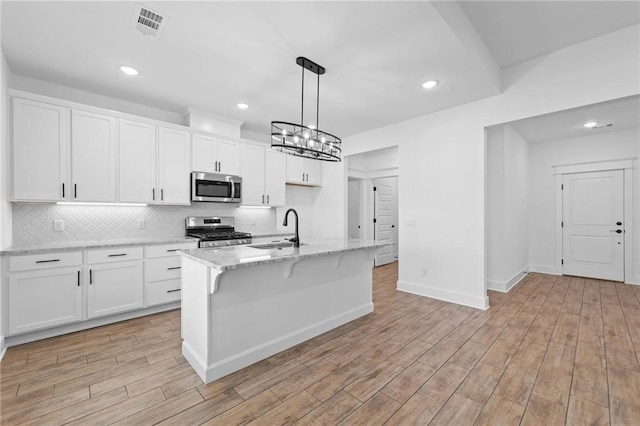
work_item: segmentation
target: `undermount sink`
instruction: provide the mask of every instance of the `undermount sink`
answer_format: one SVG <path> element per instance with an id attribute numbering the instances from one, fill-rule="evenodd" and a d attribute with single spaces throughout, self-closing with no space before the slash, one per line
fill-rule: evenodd
<path id="1" fill-rule="evenodd" d="M 291 242 L 281 242 L 277 243 L 260 244 L 256 245 L 249 245 L 249 247 L 259 249 L 279 249 L 292 247 L 295 245 Z"/>

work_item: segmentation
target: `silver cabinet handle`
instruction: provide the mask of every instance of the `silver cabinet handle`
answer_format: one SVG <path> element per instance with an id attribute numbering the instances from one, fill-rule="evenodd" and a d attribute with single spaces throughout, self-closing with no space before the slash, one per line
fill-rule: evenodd
<path id="1" fill-rule="evenodd" d="M 77 275 L 77 286 L 80 287 L 80 270 L 78 270 Z"/>
<path id="2" fill-rule="evenodd" d="M 263 193 L 262 198 L 262 204 L 265 204 L 265 196 Z"/>
<path id="3" fill-rule="evenodd" d="M 35 262 L 36 264 L 43 263 L 58 262 L 61 260 L 59 259 L 53 259 L 49 260 L 40 260 Z"/>
<path id="4" fill-rule="evenodd" d="M 118 257 L 125 256 L 128 254 L 124 253 L 119 253 L 121 254 L 109 254 L 108 257 Z"/>
<path id="5" fill-rule="evenodd" d="M 89 273 L 90 277 L 89 284 L 92 285 L 92 271 L 90 268 L 90 275 Z"/>
<path id="6" fill-rule="evenodd" d="M 161 190 L 161 201 L 163 201 L 163 187 Z"/>
<path id="7" fill-rule="evenodd" d="M 167 270 L 172 270 L 181 269 L 181 267 L 179 266 L 177 267 L 168 267 Z"/>
<path id="8" fill-rule="evenodd" d="M 155 202 L 155 188 L 153 188 L 152 191 L 152 198 Z"/>
<path id="9" fill-rule="evenodd" d="M 267 195 L 267 204 L 271 203 L 270 202 L 270 197 L 271 196 Z"/>
<path id="10" fill-rule="evenodd" d="M 180 249 L 168 249 L 165 251 L 170 252 L 175 252 L 179 250 Z"/>
<path id="11" fill-rule="evenodd" d="M 180 289 L 175 289 L 171 290 L 168 290 L 167 293 L 178 292 L 182 290 Z"/>
<path id="12" fill-rule="evenodd" d="M 77 198 L 77 184 L 74 184 L 74 198 Z"/>
<path id="13" fill-rule="evenodd" d="M 62 183 L 62 198 L 65 198 L 65 183 Z"/>

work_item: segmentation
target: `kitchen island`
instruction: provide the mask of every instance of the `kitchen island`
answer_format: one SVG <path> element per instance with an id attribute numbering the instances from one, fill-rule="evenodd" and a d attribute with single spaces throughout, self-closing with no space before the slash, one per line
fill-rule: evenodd
<path id="1" fill-rule="evenodd" d="M 320 240 L 296 247 L 280 245 L 260 245 L 188 250 L 182 251 L 182 353 L 204 382 L 208 383 L 373 311 L 372 294 L 372 266 L 376 251 L 389 243 L 361 240 Z"/>

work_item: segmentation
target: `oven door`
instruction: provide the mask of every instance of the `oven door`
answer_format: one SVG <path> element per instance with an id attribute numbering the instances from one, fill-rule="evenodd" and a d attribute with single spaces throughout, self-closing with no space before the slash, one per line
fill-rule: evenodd
<path id="1" fill-rule="evenodd" d="M 217 174 L 198 172 L 193 172 L 191 182 L 191 200 L 202 202 L 216 202 L 237 203 L 241 202 L 241 186 L 242 178 L 238 176 Z"/>

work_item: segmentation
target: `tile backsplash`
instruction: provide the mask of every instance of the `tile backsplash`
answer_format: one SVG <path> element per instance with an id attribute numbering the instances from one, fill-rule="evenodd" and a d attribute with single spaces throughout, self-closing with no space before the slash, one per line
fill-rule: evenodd
<path id="1" fill-rule="evenodd" d="M 236 230 L 258 234 L 276 233 L 276 209 L 246 209 L 224 204 L 200 203 L 189 206 L 107 206 L 61 205 L 45 203 L 14 203 L 13 208 L 13 245 L 27 245 L 43 243 L 112 239 L 168 237 L 184 235 L 184 217 L 189 216 L 234 216 Z M 54 221 L 63 220 L 64 230 L 54 231 Z M 137 227 L 140 218 L 145 222 L 143 230 Z"/>

